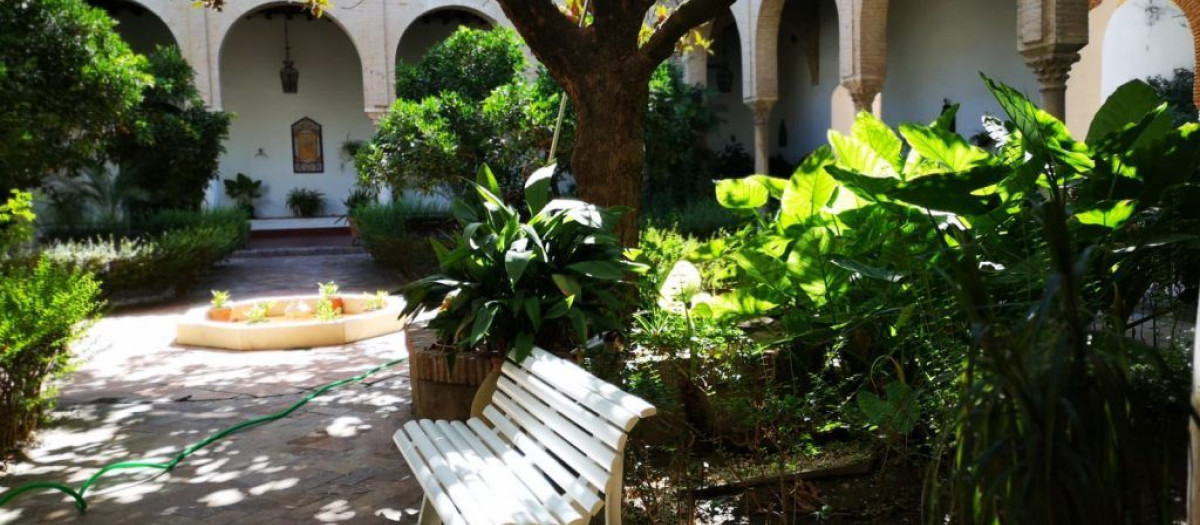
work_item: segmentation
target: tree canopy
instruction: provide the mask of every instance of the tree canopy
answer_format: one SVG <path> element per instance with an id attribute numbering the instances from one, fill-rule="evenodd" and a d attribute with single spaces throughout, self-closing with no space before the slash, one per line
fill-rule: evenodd
<path id="1" fill-rule="evenodd" d="M 28 2 L 0 2 L 0 103 L 0 190 L 37 186 L 45 175 L 55 171 L 72 171 L 96 158 L 135 109 L 141 98 L 143 88 L 153 81 L 146 69 L 146 58 L 134 53 L 113 29 L 114 21 L 102 10 L 90 7 L 81 0 L 40 0 Z"/>

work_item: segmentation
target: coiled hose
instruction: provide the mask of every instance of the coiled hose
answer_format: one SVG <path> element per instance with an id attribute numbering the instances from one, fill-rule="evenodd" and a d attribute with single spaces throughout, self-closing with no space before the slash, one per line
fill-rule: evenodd
<path id="1" fill-rule="evenodd" d="M 53 482 L 32 482 L 17 486 L 0 495 L 0 508 L 7 504 L 18 496 L 26 492 L 39 489 L 54 489 L 69 495 L 74 499 L 75 506 L 80 513 L 86 512 L 88 505 L 85 497 L 88 491 L 108 472 L 128 469 L 158 469 L 165 472 L 173 469 L 184 459 L 196 452 L 221 439 L 235 433 L 286 417 L 303 405 L 333 389 L 350 383 L 359 382 L 381 371 L 397 365 L 405 361 L 407 357 L 386 362 L 359 375 L 326 384 L 314 390 L 282 411 L 246 421 L 231 426 L 187 447 L 174 456 L 169 462 L 161 463 L 142 461 L 126 461 L 109 464 L 91 476 L 76 490 L 63 483 Z"/>

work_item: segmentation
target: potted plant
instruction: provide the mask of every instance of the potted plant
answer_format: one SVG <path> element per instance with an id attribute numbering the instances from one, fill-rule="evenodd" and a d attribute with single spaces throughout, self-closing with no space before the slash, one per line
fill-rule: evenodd
<path id="1" fill-rule="evenodd" d="M 331 309 L 341 312 L 344 307 L 344 300 L 338 295 L 339 291 L 339 287 L 335 282 L 331 281 L 327 283 L 317 283 L 319 288 L 320 299 L 329 303 Z"/>
<path id="2" fill-rule="evenodd" d="M 339 221 L 345 221 L 350 229 L 351 237 L 356 240 L 358 239 L 358 231 L 354 215 L 354 211 L 358 208 L 369 205 L 376 202 L 378 197 L 378 191 L 369 186 L 356 185 L 342 202 L 345 208 L 345 215 L 339 218 Z"/>
<path id="3" fill-rule="evenodd" d="M 290 190 L 287 196 L 286 205 L 294 216 L 303 218 L 314 217 L 320 214 L 325 205 L 324 193 L 316 190 L 305 188 L 295 188 Z"/>
<path id="4" fill-rule="evenodd" d="M 228 291 L 212 290 L 211 306 L 208 312 L 208 316 L 210 320 L 222 322 L 226 322 L 230 321 L 232 313 L 232 309 L 227 305 L 231 295 Z"/>
<path id="5" fill-rule="evenodd" d="M 627 260 L 612 230 L 623 211 L 602 209 L 577 200 L 550 198 L 550 171 L 540 170 L 526 182 L 524 211 L 502 201 L 498 182 L 485 165 L 467 197 L 458 199 L 453 208 L 461 228 L 448 242 L 433 241 L 438 261 L 438 272 L 403 287 L 404 315 L 436 310 L 425 330 L 410 331 L 408 340 L 414 415 L 421 418 L 466 419 L 478 386 L 503 356 L 519 361 L 529 355 L 535 345 L 560 355 L 580 349 L 593 335 L 619 329 L 634 289 L 624 278 L 643 267 Z"/>
<path id="6" fill-rule="evenodd" d="M 234 179 L 226 179 L 223 181 L 226 194 L 237 203 L 239 207 L 247 212 L 251 218 L 255 217 L 254 201 L 262 196 L 262 181 L 249 178 L 249 177 L 242 173 L 238 173 Z"/>

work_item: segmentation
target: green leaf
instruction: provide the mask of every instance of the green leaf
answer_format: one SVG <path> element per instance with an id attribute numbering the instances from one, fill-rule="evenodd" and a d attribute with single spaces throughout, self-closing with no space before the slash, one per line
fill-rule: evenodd
<path id="1" fill-rule="evenodd" d="M 730 209 L 753 210 L 764 206 L 768 201 L 770 194 L 769 189 L 762 183 L 750 177 L 738 179 L 727 179 L 718 181 L 716 185 L 716 197 L 721 206 Z"/>
<path id="2" fill-rule="evenodd" d="M 542 319 L 541 314 L 541 307 L 540 298 L 536 297 L 527 297 L 524 301 L 523 308 L 535 331 L 541 330 L 541 323 Z"/>
<path id="3" fill-rule="evenodd" d="M 828 139 L 836 158 L 837 166 L 847 170 L 873 177 L 888 178 L 894 178 L 898 176 L 892 164 L 873 150 L 867 143 L 854 137 L 844 135 L 831 129 L 828 133 Z"/>
<path id="4" fill-rule="evenodd" d="M 617 281 L 624 278 L 624 272 L 620 264 L 614 261 L 602 260 L 586 261 L 570 264 L 565 267 L 568 269 L 587 276 L 599 279 L 613 281 Z"/>
<path id="5" fill-rule="evenodd" d="M 956 103 L 948 106 L 940 113 L 938 118 L 931 124 L 932 127 L 946 131 L 950 131 L 956 121 L 957 114 L 960 108 L 960 104 Z"/>
<path id="6" fill-rule="evenodd" d="M 901 156 L 903 145 L 900 139 L 887 124 L 871 113 L 863 111 L 857 115 L 851 129 L 851 136 L 865 144 L 881 158 L 888 162 L 897 173 L 902 169 L 902 161 Z"/>
<path id="7" fill-rule="evenodd" d="M 759 317 L 767 314 L 777 307 L 778 305 L 770 301 L 757 297 L 749 290 L 740 288 L 728 293 L 715 296 L 707 303 L 713 317 L 718 319 L 727 318 L 748 318 Z"/>
<path id="8" fill-rule="evenodd" d="M 485 164 L 480 166 L 477 172 L 476 183 L 487 190 L 494 195 L 498 196 L 501 194 L 501 190 L 496 178 L 488 166 Z"/>
<path id="9" fill-rule="evenodd" d="M 484 307 L 476 313 L 473 325 L 467 343 L 470 346 L 477 345 L 488 333 L 498 309 L 497 305 L 493 304 Z"/>
<path id="10" fill-rule="evenodd" d="M 516 334 L 513 351 L 513 359 L 518 362 L 523 361 L 531 354 L 534 344 L 534 334 L 526 331 L 522 331 Z"/>
<path id="11" fill-rule="evenodd" d="M 535 215 L 543 209 L 550 199 L 551 191 L 550 191 L 552 179 L 556 169 L 556 163 L 534 171 L 525 182 L 525 196 L 531 215 Z"/>
<path id="12" fill-rule="evenodd" d="M 562 274 L 552 274 L 551 276 L 553 281 L 565 297 L 572 297 L 581 295 L 582 290 L 578 282 L 572 277 Z"/>
<path id="13" fill-rule="evenodd" d="M 1136 209 L 1136 200 L 1121 200 L 1102 203 L 1096 208 L 1076 213 L 1074 216 L 1081 224 L 1101 226 L 1112 229 L 1119 227 L 1131 218 Z"/>
<path id="14" fill-rule="evenodd" d="M 898 185 L 900 179 L 874 177 L 865 175 L 831 165 L 826 167 L 827 172 L 844 186 L 863 198 L 877 202 L 882 200 L 886 201 L 886 194 Z"/>
<path id="15" fill-rule="evenodd" d="M 525 248 L 525 243 L 518 243 L 505 252 L 505 268 L 511 285 L 515 286 L 518 281 L 520 280 L 529 264 L 533 259 L 535 254 Z"/>
<path id="16" fill-rule="evenodd" d="M 585 344 L 588 339 L 588 325 L 587 320 L 583 312 L 578 309 L 573 309 L 567 312 L 567 316 L 572 325 L 574 330 L 578 336 L 580 344 Z"/>
<path id="17" fill-rule="evenodd" d="M 776 198 L 780 198 L 788 182 L 786 179 L 764 175 L 751 175 L 746 178 L 762 185 L 768 190 L 770 197 Z"/>
<path id="18" fill-rule="evenodd" d="M 964 172 L 928 175 L 911 180 L 899 185 L 888 193 L 889 198 L 921 207 L 965 216 L 986 214 L 1000 204 L 999 196 L 992 195 L 975 195 L 971 193 L 1001 182 L 1011 172 L 1010 168 L 1003 166 L 981 166 Z"/>
<path id="19" fill-rule="evenodd" d="M 831 200 L 837 188 L 837 182 L 824 168 L 833 162 L 831 148 L 823 147 L 815 151 L 803 161 L 793 174 L 783 192 L 780 202 L 779 227 L 785 230 L 790 226 L 805 222 Z"/>
<path id="20" fill-rule="evenodd" d="M 1142 80 L 1133 80 L 1119 87 L 1103 104 L 1094 116 L 1086 138 L 1087 143 L 1097 143 L 1103 138 L 1139 122 L 1149 113 L 1164 103 L 1162 99 L 1153 88 Z"/>
<path id="21" fill-rule="evenodd" d="M 558 300 L 544 313 L 543 319 L 550 320 L 563 317 L 567 313 L 571 306 L 564 300 Z"/>
<path id="22" fill-rule="evenodd" d="M 992 157 L 987 151 L 969 144 L 958 134 L 935 127 L 931 127 L 908 124 L 901 124 L 900 129 L 902 134 L 915 151 L 925 158 L 939 162 L 951 171 L 961 171 L 970 169 L 976 166 L 991 163 Z"/>
<path id="23" fill-rule="evenodd" d="M 851 271 L 862 276 L 878 280 L 889 282 L 898 282 L 902 280 L 903 276 L 887 269 L 871 266 L 849 258 L 839 255 L 832 255 L 829 260 L 832 264 Z"/>

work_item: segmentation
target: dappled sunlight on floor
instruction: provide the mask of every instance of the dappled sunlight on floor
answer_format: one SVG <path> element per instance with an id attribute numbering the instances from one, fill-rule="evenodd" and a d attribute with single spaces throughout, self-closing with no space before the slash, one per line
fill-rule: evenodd
<path id="1" fill-rule="evenodd" d="M 66 522 L 183 524 L 218 523 L 346 523 L 415 522 L 422 495 L 391 441 L 391 434 L 410 416 L 406 365 L 374 375 L 366 383 L 346 385 L 310 402 L 284 419 L 222 439 L 188 458 L 173 471 L 123 470 L 111 472 L 89 491 L 87 515 L 77 514 L 69 497 L 50 491 L 27 494 L 0 510 L 0 523 Z M 25 457 L 0 478 L 0 490 L 33 480 L 65 481 L 76 487 L 109 462 L 130 460 L 167 461 L 186 446 L 242 421 L 283 410 L 319 385 L 358 374 L 402 354 L 403 335 L 395 334 L 344 346 L 285 351 L 233 352 L 179 347 L 173 344 L 175 318 L 200 301 L 195 298 L 168 306 L 120 312 L 100 322 L 78 348 L 85 361 L 63 386 L 54 424 L 40 433 Z M 336 273 L 336 258 L 292 258 L 291 264 L 331 264 L 329 273 Z M 220 278 L 227 281 L 235 277 L 226 271 Z M 380 278 L 380 287 L 396 284 Z"/>

